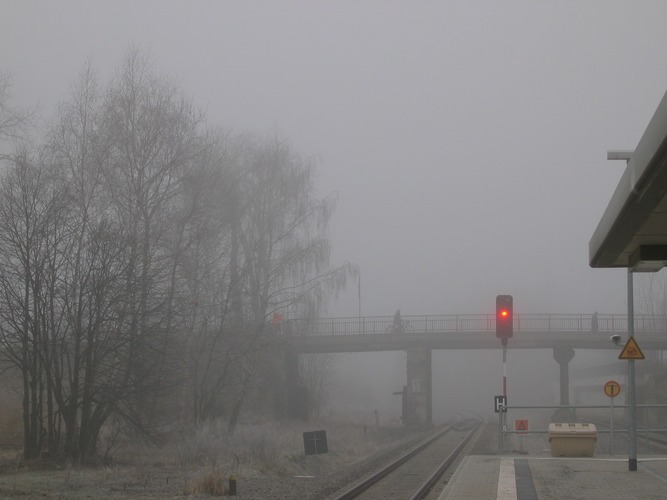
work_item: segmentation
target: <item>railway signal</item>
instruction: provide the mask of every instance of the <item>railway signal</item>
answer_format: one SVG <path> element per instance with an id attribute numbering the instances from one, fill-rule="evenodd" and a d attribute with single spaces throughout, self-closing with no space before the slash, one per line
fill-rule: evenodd
<path id="1" fill-rule="evenodd" d="M 496 337 L 502 339 L 506 343 L 506 339 L 512 338 L 513 334 L 513 297 L 510 295 L 498 295 L 496 298 Z"/>

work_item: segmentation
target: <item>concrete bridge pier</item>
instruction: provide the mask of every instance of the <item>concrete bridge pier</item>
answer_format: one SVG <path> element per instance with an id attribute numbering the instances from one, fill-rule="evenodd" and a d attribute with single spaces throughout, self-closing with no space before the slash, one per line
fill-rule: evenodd
<path id="1" fill-rule="evenodd" d="M 432 425 L 432 354 L 430 348 L 422 346 L 411 347 L 407 351 L 407 383 L 403 393 L 403 423 L 407 426 L 428 426 Z"/>
<path id="2" fill-rule="evenodd" d="M 573 348 L 567 347 L 554 347 L 553 352 L 554 359 L 558 362 L 560 370 L 560 400 L 559 404 L 562 406 L 566 406 L 570 404 L 569 397 L 569 362 L 574 358 L 575 352 Z M 557 422 L 573 422 L 577 419 L 572 410 L 564 409 L 558 409 L 553 416 L 553 420 Z"/>

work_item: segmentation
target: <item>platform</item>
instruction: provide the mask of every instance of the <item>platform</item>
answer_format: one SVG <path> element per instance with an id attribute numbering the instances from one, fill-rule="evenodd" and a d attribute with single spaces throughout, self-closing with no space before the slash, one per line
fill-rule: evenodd
<path id="1" fill-rule="evenodd" d="M 628 458 L 566 458 L 515 456 L 473 456 L 464 458 L 438 499 L 443 500 L 474 499 L 479 500 L 548 500 L 581 499 L 592 500 L 667 499 L 667 457 L 638 459 L 637 471 L 629 472 Z"/>

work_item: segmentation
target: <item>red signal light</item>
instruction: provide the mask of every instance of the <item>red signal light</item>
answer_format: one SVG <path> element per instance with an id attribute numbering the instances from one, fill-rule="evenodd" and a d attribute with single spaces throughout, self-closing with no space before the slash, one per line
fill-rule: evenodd
<path id="1" fill-rule="evenodd" d="M 498 295 L 496 298 L 496 337 L 503 339 L 504 343 L 513 336 L 513 297 L 510 295 Z"/>

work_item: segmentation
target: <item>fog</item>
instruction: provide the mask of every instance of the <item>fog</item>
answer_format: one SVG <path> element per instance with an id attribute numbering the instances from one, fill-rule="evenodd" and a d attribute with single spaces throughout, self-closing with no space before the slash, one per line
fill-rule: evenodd
<path id="1" fill-rule="evenodd" d="M 406 354 L 402 351 L 340 355 L 337 364 L 339 371 L 332 385 L 331 398 L 324 413 L 330 415 L 351 414 L 372 422 L 377 409 L 382 422 L 388 424 L 400 422 L 401 410 L 401 398 L 398 394 L 406 383 Z M 488 417 L 493 414 L 494 396 L 503 393 L 502 376 L 502 351 L 498 350 L 450 351 L 433 351 L 432 363 L 433 403 L 434 422 L 442 421 L 461 412 L 474 412 Z M 544 349 L 511 350 L 511 341 L 507 359 L 507 395 L 509 403 L 516 406 L 547 406 L 560 404 L 559 365 L 554 361 L 552 351 Z M 604 396 L 602 388 L 607 380 L 616 379 L 625 384 L 625 366 L 616 359 L 617 354 L 610 351 L 577 351 L 569 367 L 571 385 L 570 404 L 608 404 L 609 400 Z"/>
<path id="2" fill-rule="evenodd" d="M 492 313 L 496 294 L 513 294 L 515 313 L 625 313 L 626 304 L 626 271 L 589 268 L 588 244 L 622 173 L 625 163 L 606 161 L 607 149 L 634 149 L 667 86 L 665 59 L 667 3 L 599 0 L 583 2 L 486 1 L 458 2 L 339 1 L 335 2 L 279 1 L 28 1 L 0 0 L 0 69 L 13 75 L 12 101 L 25 108 L 38 104 L 44 122 L 52 115 L 88 56 L 102 76 L 109 76 L 130 45 L 148 51 L 157 70 L 174 78 L 206 113 L 208 124 L 280 136 L 304 156 L 317 158 L 318 192 L 340 197 L 329 234 L 333 245 L 332 263 L 352 262 L 359 267 L 360 279 L 329 305 L 329 316 L 390 315 L 399 307 L 403 315 Z M 501 352 L 434 353 L 433 371 L 436 412 L 445 413 L 445 407 L 488 407 L 500 389 Z M 334 390 L 333 403 L 344 398 L 349 406 L 375 404 L 388 414 L 400 411 L 400 398 L 389 393 L 399 390 L 406 373 L 403 352 L 343 356 L 335 387 L 344 387 L 348 378 L 384 381 L 361 383 L 348 398 Z M 550 381 L 559 373 L 549 351 L 510 351 L 510 382 L 526 400 L 553 403 L 558 393 Z M 444 385 L 457 378 L 471 380 L 470 385 Z M 535 384 L 536 371 L 545 379 Z"/>

